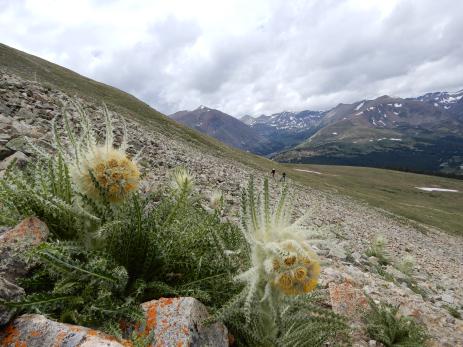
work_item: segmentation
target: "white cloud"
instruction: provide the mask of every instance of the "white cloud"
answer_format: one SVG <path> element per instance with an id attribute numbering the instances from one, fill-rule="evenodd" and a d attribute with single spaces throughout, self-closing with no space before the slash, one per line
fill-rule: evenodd
<path id="1" fill-rule="evenodd" d="M 133 94 L 165 113 L 194 108 L 201 104 L 220 109 L 233 115 L 272 113 L 283 110 L 324 109 L 332 107 L 341 102 L 351 102 L 384 94 L 411 96 L 434 90 L 453 90 L 463 87 L 463 45 L 459 36 L 463 29 L 463 1 L 405 0 L 401 1 L 383 0 L 257 1 L 176 0 L 170 1 L 114 1 L 0 0 L 0 41 L 65 66 L 85 75 L 116 86 Z"/>

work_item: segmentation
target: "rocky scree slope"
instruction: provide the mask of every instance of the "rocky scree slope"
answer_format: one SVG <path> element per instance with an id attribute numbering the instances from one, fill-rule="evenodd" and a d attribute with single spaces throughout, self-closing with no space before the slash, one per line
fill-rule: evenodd
<path id="1" fill-rule="evenodd" d="M 354 298 L 368 293 L 373 299 L 398 304 L 403 314 L 412 316 L 426 324 L 433 338 L 432 346 L 463 346 L 463 321 L 450 315 L 446 306 L 453 307 L 462 314 L 463 290 L 460 283 L 463 276 L 463 239 L 434 230 L 424 233 L 383 211 L 375 209 L 334 193 L 328 193 L 293 183 L 294 204 L 297 208 L 296 215 L 309 214 L 306 223 L 320 226 L 335 225 L 330 237 L 342 246 L 343 250 L 319 249 L 324 263 L 320 284 L 334 293 L 342 292 L 346 282 L 358 296 L 346 295 L 340 303 L 333 294 L 330 301 L 334 309 L 343 312 L 343 308 L 359 305 Z M 266 173 L 236 161 L 202 151 L 185 139 L 171 136 L 163 130 L 148 126 L 135 117 L 127 120 L 131 150 L 133 154 L 144 148 L 141 163 L 145 174 L 143 189 L 147 189 L 167 180 L 169 169 L 181 165 L 189 168 L 195 176 L 198 190 L 206 199 L 213 189 L 223 190 L 228 208 L 223 217 L 237 221 L 240 189 L 251 174 L 261 179 Z M 29 81 L 3 70 L 0 76 L 0 121 L 2 170 L 13 154 L 27 160 L 31 153 L 23 137 L 28 136 L 45 147 L 50 138 L 50 120 L 61 113 L 61 104 L 69 102 L 70 96 L 60 90 Z M 390 265 L 378 271 L 377 259 L 364 255 L 377 234 L 385 235 L 392 265 L 410 254 L 416 259 L 412 290 L 409 278 Z M 368 346 L 369 339 L 365 334 L 364 323 L 352 316 L 355 327 L 354 341 L 356 346 Z M 74 96 L 96 120 L 102 117 L 102 106 Z M 278 182 L 272 182 L 272 194 L 279 190 Z"/>

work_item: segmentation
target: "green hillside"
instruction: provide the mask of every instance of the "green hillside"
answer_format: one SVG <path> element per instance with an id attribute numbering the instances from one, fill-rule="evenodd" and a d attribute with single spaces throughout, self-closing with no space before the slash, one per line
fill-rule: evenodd
<path id="1" fill-rule="evenodd" d="M 337 192 L 371 204 L 412 220 L 434 226 L 450 232 L 463 233 L 463 181 L 386 170 L 355 167 L 280 164 L 258 156 L 229 147 L 210 137 L 175 122 L 136 98 L 116 88 L 92 80 L 67 69 L 4 45 L 0 43 L 0 68 L 30 80 L 36 80 L 44 84 L 48 84 L 62 90 L 70 95 L 78 95 L 83 98 L 98 103 L 104 102 L 120 114 L 138 121 L 151 128 L 188 143 L 202 151 L 233 160 L 267 172 L 274 168 L 279 172 L 286 171 L 291 179 L 314 188 Z M 430 187 L 434 186 L 457 189 L 461 193 L 430 193 L 417 190 L 417 186 Z M 322 175 L 293 170 L 297 168 L 318 171 L 326 174 Z"/>
<path id="2" fill-rule="evenodd" d="M 434 226 L 453 233 L 463 234 L 463 181 L 460 180 L 381 169 L 344 166 L 318 165 L 286 164 L 286 169 L 291 177 L 307 185 L 343 194 L 354 198 L 423 224 Z M 429 192 L 417 189 L 416 187 L 435 187 L 447 189 L 458 190 L 458 192 Z"/>

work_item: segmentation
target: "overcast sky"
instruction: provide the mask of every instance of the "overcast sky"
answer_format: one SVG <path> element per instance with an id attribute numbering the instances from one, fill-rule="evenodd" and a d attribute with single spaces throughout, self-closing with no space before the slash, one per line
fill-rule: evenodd
<path id="1" fill-rule="evenodd" d="M 0 0 L 0 42 L 39 56 L 92 78 L 117 87 L 135 95 L 163 113 L 169 114 L 179 110 L 195 108 L 201 104 L 221 110 L 234 116 L 268 114 L 285 110 L 328 109 L 342 102 L 347 103 L 387 94 L 397 96 L 415 96 L 431 91 L 463 89 L 463 0 L 344 0 L 294 1 L 250 0 L 236 1 L 214 0 L 116 1 L 108 0 L 50 1 Z"/>

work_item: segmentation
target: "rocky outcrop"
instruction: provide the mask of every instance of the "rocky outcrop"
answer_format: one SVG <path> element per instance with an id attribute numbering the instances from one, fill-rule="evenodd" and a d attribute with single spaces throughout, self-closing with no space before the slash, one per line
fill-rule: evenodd
<path id="1" fill-rule="evenodd" d="M 6 231 L 0 234 L 0 299 L 7 301 L 17 300 L 24 294 L 24 290 L 15 284 L 19 276 L 24 276 L 30 269 L 32 264 L 26 260 L 25 253 L 33 247 L 46 240 L 49 232 L 47 226 L 41 221 L 33 216 L 25 219 L 14 228 Z M 4 325 L 12 318 L 14 311 L 0 305 L 0 326 Z"/>

